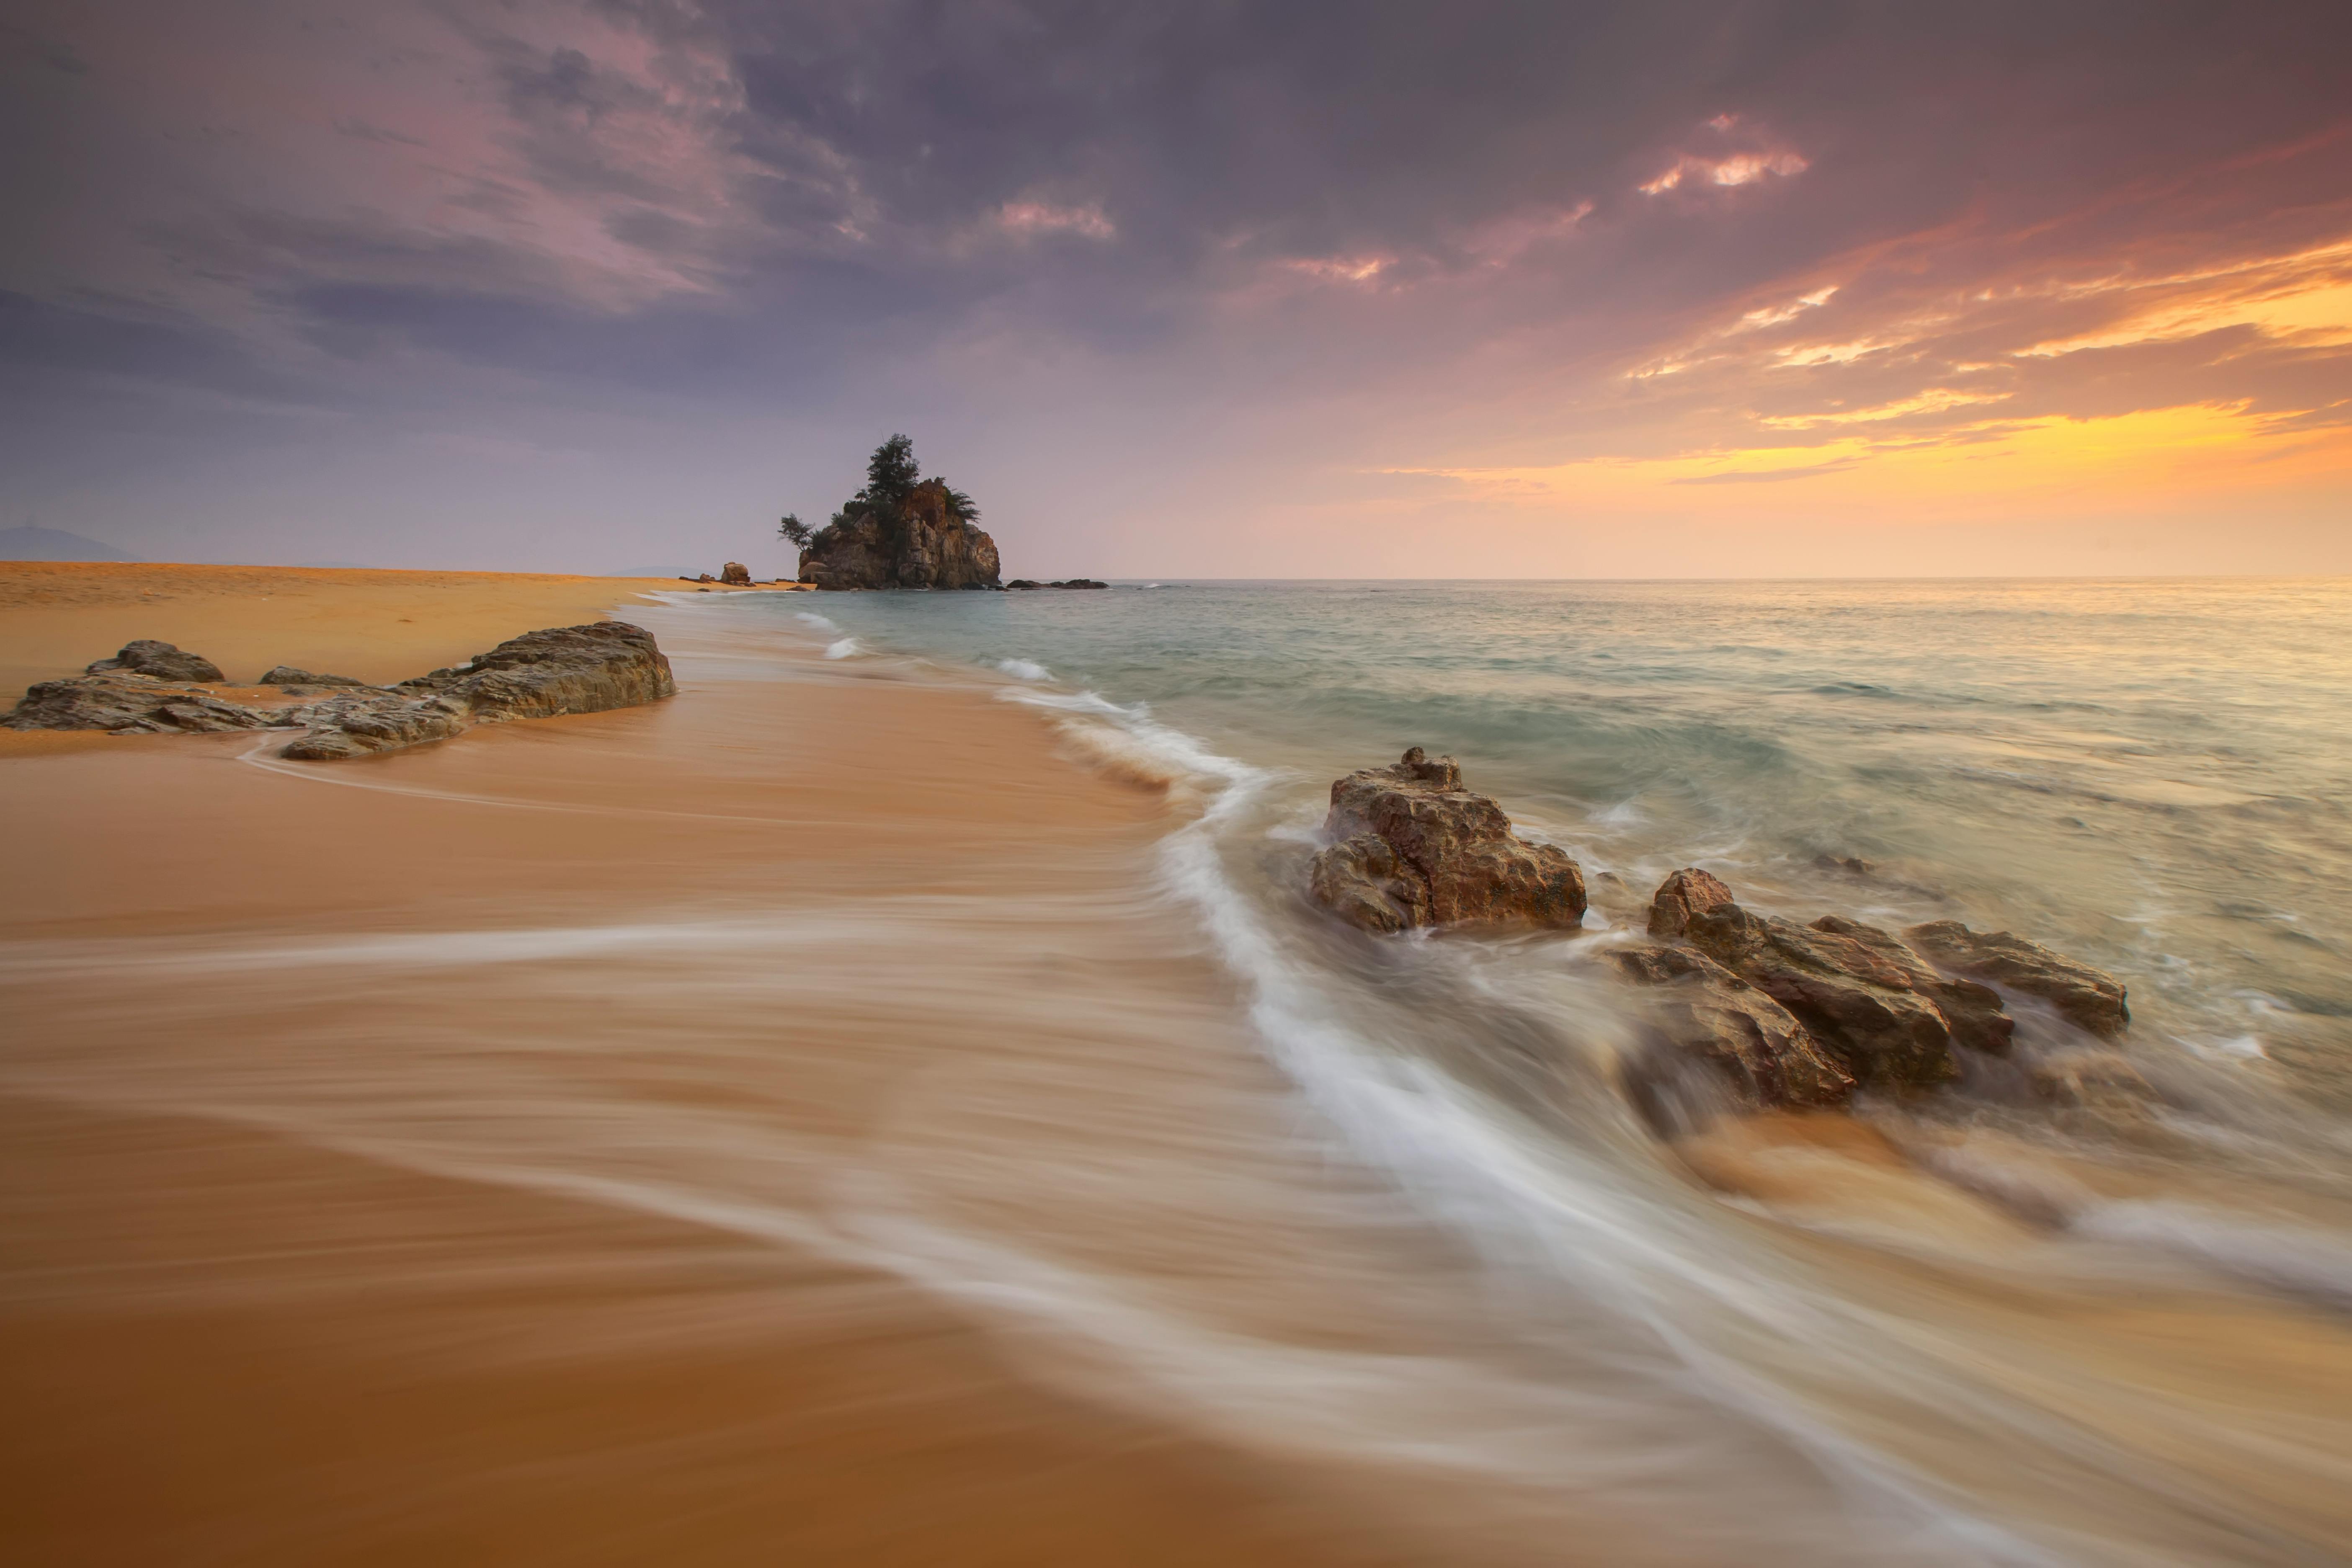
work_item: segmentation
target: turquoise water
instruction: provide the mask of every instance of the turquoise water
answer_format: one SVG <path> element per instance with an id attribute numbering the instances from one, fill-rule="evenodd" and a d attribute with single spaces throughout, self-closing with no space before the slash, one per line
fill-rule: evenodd
<path id="1" fill-rule="evenodd" d="M 1675 865 L 1707 865 L 1753 901 L 1805 916 L 1837 910 L 1889 923 L 1947 916 L 2020 931 L 2114 971 L 2131 986 L 2136 1043 L 2317 1103 L 2342 1100 L 2352 1031 L 2352 583 L 2311 581 L 2081 582 L 1736 584 L 1175 584 L 1088 593 L 828 595 L 788 602 L 835 621 L 862 647 L 995 669 L 1004 660 L 1041 667 L 1045 689 L 1097 693 L 1279 778 L 1275 795 L 1311 821 L 1329 777 L 1419 744 L 1459 757 L 1471 786 L 1500 797 L 1517 820 L 1642 895 Z M 1824 868 L 1821 857 L 1863 860 L 1866 873 Z"/>

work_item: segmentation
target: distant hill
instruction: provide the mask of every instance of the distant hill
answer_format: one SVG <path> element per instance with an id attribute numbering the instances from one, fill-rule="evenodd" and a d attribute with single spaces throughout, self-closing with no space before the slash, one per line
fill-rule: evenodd
<path id="1" fill-rule="evenodd" d="M 0 561 L 134 561 L 138 558 L 118 549 L 71 532 L 36 526 L 23 526 L 0 531 Z"/>

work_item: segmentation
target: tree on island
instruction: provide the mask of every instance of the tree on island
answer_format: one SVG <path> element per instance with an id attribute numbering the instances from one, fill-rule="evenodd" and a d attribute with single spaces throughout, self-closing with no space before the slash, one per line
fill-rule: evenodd
<path id="1" fill-rule="evenodd" d="M 997 553 L 992 540 L 976 526 L 981 511 L 971 497 L 937 476 L 922 479 L 910 437 L 899 432 L 883 442 L 869 458 L 866 486 L 845 502 L 823 529 L 812 531 L 793 513 L 782 520 L 780 536 L 802 547 L 801 577 L 822 587 L 866 588 L 989 587 L 998 584 Z"/>

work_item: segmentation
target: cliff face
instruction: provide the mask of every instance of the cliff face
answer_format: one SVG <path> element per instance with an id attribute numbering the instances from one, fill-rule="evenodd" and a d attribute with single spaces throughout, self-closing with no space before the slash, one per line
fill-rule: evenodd
<path id="1" fill-rule="evenodd" d="M 817 533 L 801 555 L 799 580 L 826 590 L 993 588 L 999 586 L 1000 563 L 995 543 L 988 533 L 956 515 L 947 486 L 933 479 L 917 484 L 894 506 L 846 510 Z"/>

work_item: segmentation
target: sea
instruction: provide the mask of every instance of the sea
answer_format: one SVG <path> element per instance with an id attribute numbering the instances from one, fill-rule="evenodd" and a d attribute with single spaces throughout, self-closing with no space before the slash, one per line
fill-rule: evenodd
<path id="1" fill-rule="evenodd" d="M 958 684 L 1046 714 L 1071 761 L 1169 791 L 1176 811 L 1142 889 L 1193 921 L 1245 1001 L 1254 1042 L 1296 1092 L 1300 1138 L 1328 1141 L 1468 1252 L 1526 1364 L 1456 1404 L 1390 1365 L 1328 1416 L 1372 1449 L 1608 1497 L 1753 1561 L 2342 1562 L 2352 1473 L 2339 1352 L 2312 1350 L 2309 1324 L 2339 1336 L 2352 1303 L 2352 591 L 2346 581 L 1166 582 L 1089 591 L 795 595 L 727 607 L 799 628 L 834 662 L 892 679 Z M 1685 865 L 1714 871 L 1750 907 L 1806 921 L 1831 912 L 1891 928 L 1937 918 L 2021 934 L 2114 973 L 2129 987 L 2131 1095 L 2057 1101 L 1990 1062 L 1924 1102 L 1864 1101 L 1850 1123 L 1759 1137 L 1732 1120 L 1663 1128 L 1629 1101 L 1622 1070 L 1642 1022 L 1605 955 L 1641 936 L 1651 889 Z M 1580 932 L 1376 939 L 1334 926 L 1303 895 L 1333 778 L 1419 747 L 1459 760 L 1467 786 L 1499 799 L 1522 834 L 1568 849 L 1594 892 Z M 2059 1054 L 2087 1044 L 2020 1002 L 2026 1050 Z M 1780 1464 L 1825 1482 L 1771 1480 Z"/>
<path id="2" fill-rule="evenodd" d="M 616 608 L 656 632 L 680 692 L 647 707 L 501 726 L 350 764 L 285 761 L 276 734 L 144 738 L 12 763 L 18 820 L 82 824 L 14 847 L 22 890 L 0 959 L 8 1001 L 0 1310 L 18 1345 L 12 1465 L 52 1561 L 1522 1565 L 2319 1565 L 2352 1556 L 2352 581 L 1164 582 L 1083 590 L 942 594 L 668 593 Z M 2017 1049 L 1931 1094 L 1801 1116 L 1633 1091 L 1654 1022 L 1611 956 L 1643 940 L 1652 890 L 1677 868 L 1704 868 L 1764 914 L 2009 931 L 2108 972 L 2129 989 L 2128 1034 L 2098 1042 L 2019 996 Z M 1370 934 L 1329 920 L 1306 893 L 1334 779 L 1419 746 L 1580 864 L 1591 899 L 1580 930 Z"/>

